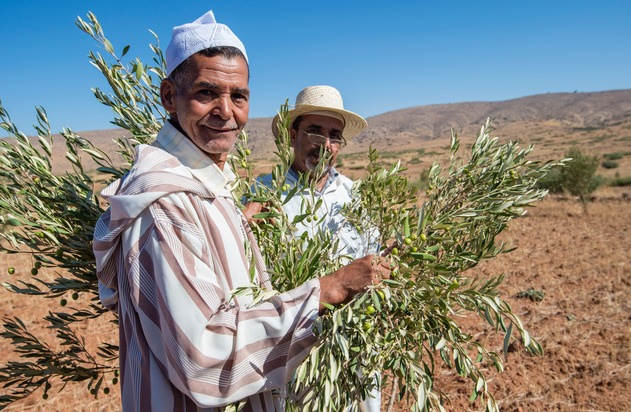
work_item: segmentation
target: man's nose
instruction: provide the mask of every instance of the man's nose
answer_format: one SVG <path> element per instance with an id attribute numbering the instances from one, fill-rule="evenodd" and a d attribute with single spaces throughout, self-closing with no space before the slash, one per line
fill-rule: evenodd
<path id="1" fill-rule="evenodd" d="M 333 150 L 330 137 L 326 137 L 325 135 L 326 138 L 323 144 L 324 147 L 327 151 L 331 152 Z"/>
<path id="2" fill-rule="evenodd" d="M 226 120 L 230 119 L 232 116 L 232 101 L 230 96 L 220 96 L 215 99 L 213 108 L 211 113 L 214 115 Z"/>

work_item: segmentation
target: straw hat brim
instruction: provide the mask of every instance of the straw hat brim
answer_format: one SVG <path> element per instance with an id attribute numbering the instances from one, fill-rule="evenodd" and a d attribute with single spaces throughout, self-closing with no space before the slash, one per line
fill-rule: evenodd
<path id="1" fill-rule="evenodd" d="M 336 113 L 344 119 L 344 128 L 342 134 L 347 141 L 355 137 L 363 131 L 367 127 L 367 123 L 365 119 L 357 114 L 343 109 L 339 109 L 314 105 L 303 104 L 289 111 L 287 115 L 291 119 L 290 124 L 298 117 L 302 115 L 306 115 L 313 112 L 319 112 L 324 111 Z M 279 113 L 274 118 L 272 124 L 272 131 L 274 136 L 277 137 L 278 133 L 278 129 Z"/>

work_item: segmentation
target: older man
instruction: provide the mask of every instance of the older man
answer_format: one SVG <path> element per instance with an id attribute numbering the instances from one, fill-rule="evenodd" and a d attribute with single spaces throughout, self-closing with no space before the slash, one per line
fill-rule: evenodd
<path id="1" fill-rule="evenodd" d="M 176 27 L 166 53 L 168 77 L 161 83 L 161 101 L 169 116 L 153 145 L 139 145 L 132 170 L 101 193 L 110 205 L 95 227 L 94 243 L 101 300 L 109 308 L 117 311 L 119 320 L 122 409 L 126 411 L 218 411 L 221 406 L 244 401 L 246 411 L 271 411 L 283 409 L 282 389 L 315 341 L 311 326 L 326 304 L 340 304 L 363 290 L 379 275 L 373 267 L 371 255 L 357 259 L 329 276 L 310 281 L 269 301 L 251 307 L 249 297 L 232 295 L 234 289 L 255 282 L 270 288 L 268 275 L 249 227 L 233 201 L 231 189 L 235 176 L 226 162 L 227 154 L 248 120 L 249 98 L 247 54 L 242 43 L 226 25 L 216 23 L 211 11 L 191 23 Z M 256 270 L 249 270 L 252 260 Z"/>
<path id="2" fill-rule="evenodd" d="M 341 212 L 342 207 L 353 200 L 353 182 L 347 177 L 338 172 L 334 166 L 340 152 L 347 142 L 363 131 L 367 124 L 361 116 L 344 109 L 343 100 L 338 90 L 329 86 L 311 86 L 305 88 L 297 95 L 293 109 L 288 112 L 290 128 L 290 142 L 293 148 L 294 159 L 286 178 L 289 193 L 297 185 L 300 189 L 296 195 L 284 201 L 283 208 L 290 222 L 295 217 L 309 212 L 315 215 L 315 219 L 304 219 L 296 225 L 296 230 L 293 235 L 300 238 L 306 231 L 311 237 L 319 231 L 331 231 L 333 249 L 331 257 L 349 261 L 379 251 L 376 229 L 369 233 L 359 231 L 345 219 Z M 362 409 L 371 412 L 380 410 L 380 392 L 378 386 L 362 404 Z M 279 116 L 275 116 L 272 125 L 272 132 L 277 137 Z M 260 182 L 271 187 L 271 175 L 261 177 Z M 258 211 L 262 205 L 251 206 L 247 210 L 248 216 Z"/>

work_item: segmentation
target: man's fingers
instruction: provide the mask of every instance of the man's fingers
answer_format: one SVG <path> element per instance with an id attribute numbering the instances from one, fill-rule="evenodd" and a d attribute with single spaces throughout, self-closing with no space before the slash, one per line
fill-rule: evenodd
<path id="1" fill-rule="evenodd" d="M 384 257 L 388 256 L 395 247 L 399 247 L 397 240 L 390 245 L 388 246 L 382 251 L 381 256 Z"/>
<path id="2" fill-rule="evenodd" d="M 373 269 L 373 283 L 378 283 L 382 281 L 380 280 L 386 279 L 390 279 L 391 268 L 389 261 L 381 259 L 373 259 L 372 263 Z"/>

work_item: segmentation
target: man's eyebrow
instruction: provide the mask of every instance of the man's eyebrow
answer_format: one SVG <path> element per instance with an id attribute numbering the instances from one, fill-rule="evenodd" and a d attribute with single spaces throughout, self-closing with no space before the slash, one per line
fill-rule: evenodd
<path id="1" fill-rule="evenodd" d="M 247 88 L 236 88 L 232 90 L 232 93 L 237 93 L 247 96 L 251 95 L 250 94 L 250 90 Z"/>
<path id="2" fill-rule="evenodd" d="M 324 128 L 322 126 L 315 124 L 309 124 L 304 127 L 305 130 L 311 130 L 320 131 Z"/>
<path id="3" fill-rule="evenodd" d="M 202 81 L 199 82 L 194 85 L 197 87 L 201 87 L 206 89 L 217 90 L 219 89 L 219 85 L 213 83 Z"/>
<path id="4" fill-rule="evenodd" d="M 220 86 L 214 83 L 213 83 L 202 81 L 199 82 L 195 84 L 196 87 L 216 91 L 220 90 Z M 243 88 L 239 87 L 230 90 L 230 93 L 238 93 L 247 96 L 249 96 L 250 92 L 249 88 Z"/>
<path id="5" fill-rule="evenodd" d="M 321 132 L 324 130 L 324 127 L 320 125 L 316 124 L 310 124 L 306 126 L 305 125 L 304 130 L 311 130 Z M 337 133 L 342 134 L 342 130 L 341 130 L 337 128 L 331 128 L 328 133 Z"/>

